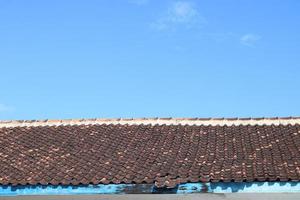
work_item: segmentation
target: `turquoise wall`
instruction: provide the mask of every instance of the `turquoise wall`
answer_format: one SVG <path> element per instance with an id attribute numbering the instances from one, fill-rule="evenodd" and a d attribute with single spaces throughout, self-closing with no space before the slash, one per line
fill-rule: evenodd
<path id="1" fill-rule="evenodd" d="M 52 195 L 63 194 L 68 195 L 91 194 L 131 194 L 135 193 L 144 194 L 158 194 L 169 193 L 177 194 L 200 193 L 206 193 L 204 192 L 213 193 L 258 193 L 263 192 L 270 193 L 293 192 L 300 192 L 300 182 L 262 182 L 240 183 L 235 183 L 230 183 L 191 183 L 181 184 L 176 187 L 171 189 L 165 188 L 157 188 L 152 184 L 126 184 L 90 185 L 68 186 L 54 186 L 50 185 L 46 186 L 39 185 L 35 186 L 0 186 L 0 196 L 34 195 Z"/>

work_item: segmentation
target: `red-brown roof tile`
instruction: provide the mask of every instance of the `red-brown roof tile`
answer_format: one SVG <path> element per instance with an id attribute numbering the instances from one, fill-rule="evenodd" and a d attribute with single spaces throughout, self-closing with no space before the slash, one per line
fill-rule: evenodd
<path id="1" fill-rule="evenodd" d="M 138 124 L 134 125 L 122 124 L 77 124 L 69 125 L 49 126 L 45 125 L 35 126 L 4 126 L 0 128 L 0 184 L 24 185 L 28 184 L 32 185 L 41 184 L 62 185 L 125 183 L 154 183 L 159 187 L 174 187 L 178 184 L 187 182 L 252 181 L 300 181 L 300 124 L 273 125 L 208 125 L 164 125 Z"/>

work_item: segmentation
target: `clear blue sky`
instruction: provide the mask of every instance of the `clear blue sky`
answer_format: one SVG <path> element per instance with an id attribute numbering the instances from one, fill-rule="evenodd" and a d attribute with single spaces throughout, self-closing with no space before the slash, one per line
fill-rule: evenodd
<path id="1" fill-rule="evenodd" d="M 167 0 L 163 1 L 153 0 L 80 0 L 25 0 L 0 0 L 0 67 L 1 71 L 0 86 L 0 119 L 86 118 L 107 117 L 197 117 L 300 116 L 300 0 L 294 0 L 197 0 L 185 1 Z"/>

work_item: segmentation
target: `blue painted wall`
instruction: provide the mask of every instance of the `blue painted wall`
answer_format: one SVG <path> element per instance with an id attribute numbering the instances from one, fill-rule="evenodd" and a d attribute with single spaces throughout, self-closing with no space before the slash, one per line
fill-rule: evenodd
<path id="1" fill-rule="evenodd" d="M 34 195 L 67 195 L 90 194 L 131 194 L 135 193 L 144 194 L 156 194 L 172 193 L 177 194 L 200 193 L 208 192 L 209 193 L 258 193 L 265 192 L 269 193 L 292 192 L 300 192 L 300 182 L 252 182 L 250 183 L 205 183 L 207 184 L 199 183 L 191 183 L 181 184 L 176 187 L 171 189 L 165 188 L 157 188 L 151 184 L 126 184 L 90 185 L 68 186 L 54 186 L 50 185 L 46 186 L 39 185 L 35 186 L 0 186 L 0 196 Z"/>

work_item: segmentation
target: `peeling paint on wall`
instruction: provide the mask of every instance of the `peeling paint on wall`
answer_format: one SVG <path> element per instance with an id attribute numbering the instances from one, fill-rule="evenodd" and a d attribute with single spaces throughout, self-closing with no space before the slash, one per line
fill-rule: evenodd
<path id="1" fill-rule="evenodd" d="M 61 185 L 57 186 L 48 185 L 46 186 L 42 185 L 30 186 L 29 185 L 23 186 L 0 186 L 0 196 L 7 196 L 30 195 L 72 195 L 95 194 L 178 194 L 201 193 L 259 193 L 263 192 L 272 193 L 281 193 L 300 192 L 300 182 L 247 182 L 237 183 L 231 182 L 233 183 L 187 183 L 178 185 L 174 188 L 158 188 L 151 184 L 113 184 L 103 185 L 104 184 L 95 185 L 64 186 Z"/>

